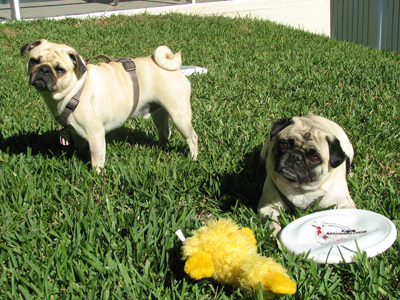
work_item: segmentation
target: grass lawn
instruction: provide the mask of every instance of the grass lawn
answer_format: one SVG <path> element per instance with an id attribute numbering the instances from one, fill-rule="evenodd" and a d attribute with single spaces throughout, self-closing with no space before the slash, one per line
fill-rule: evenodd
<path id="1" fill-rule="evenodd" d="M 400 228 L 400 132 L 399 104 L 400 90 L 400 55 L 338 41 L 261 20 L 195 17 L 174 14 L 163 16 L 112 17 L 105 19 L 17 22 L 0 25 L 0 259 L 0 299 L 257 299 L 209 279 L 194 281 L 184 274 L 180 251 L 181 243 L 173 233 L 179 228 L 187 236 L 210 218 L 229 217 L 254 230 L 260 252 L 284 265 L 298 285 L 297 293 L 280 299 L 400 299 L 400 239 L 387 251 L 373 259 L 361 254 L 353 264 L 320 265 L 280 249 L 256 210 L 266 173 L 257 156 L 274 120 L 304 114 L 310 111 L 334 120 L 344 127 L 355 148 L 355 157 L 348 183 L 351 195 L 359 208 L 374 211 L 388 217 Z M 151 120 L 133 119 L 108 136 L 106 166 L 100 176 L 91 168 L 87 157 L 77 156 L 71 148 L 61 146 L 58 141 L 58 125 L 33 87 L 29 86 L 25 68 L 27 57 L 21 58 L 19 49 L 23 45 L 40 37 L 75 47 L 84 59 L 100 53 L 115 57 L 151 55 L 158 45 L 166 44 L 175 52 L 182 49 L 184 65 L 198 65 L 208 68 L 208 74 L 191 76 L 193 124 L 199 138 L 199 156 L 197 161 L 192 161 L 185 141 L 173 126 L 170 144 L 165 147 L 158 147 L 156 130 Z M 310 212 L 295 211 L 282 215 L 282 223 L 286 224 Z"/>

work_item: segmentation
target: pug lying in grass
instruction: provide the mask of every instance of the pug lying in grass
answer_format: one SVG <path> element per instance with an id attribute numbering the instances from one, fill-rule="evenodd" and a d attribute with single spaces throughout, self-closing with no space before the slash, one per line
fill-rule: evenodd
<path id="1" fill-rule="evenodd" d="M 356 208 L 354 202 L 349 193 L 346 176 L 354 156 L 354 150 L 344 130 L 337 124 L 325 118 L 308 113 L 306 116 L 281 119 L 274 122 L 271 127 L 270 136 L 263 146 L 260 155 L 266 166 L 267 177 L 265 181 L 261 198 L 258 207 L 261 214 L 267 218 L 271 218 L 270 228 L 274 230 L 275 236 L 281 229 L 278 219 L 280 214 L 278 208 L 284 211 L 294 208 L 305 210 L 312 206 L 316 209 L 331 207 L 340 208 Z"/>

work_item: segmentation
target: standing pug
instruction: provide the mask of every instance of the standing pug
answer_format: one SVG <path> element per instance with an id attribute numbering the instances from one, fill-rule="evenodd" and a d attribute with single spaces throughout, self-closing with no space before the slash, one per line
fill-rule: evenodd
<path id="1" fill-rule="evenodd" d="M 260 212 L 264 217 L 271 218 L 270 228 L 275 230 L 275 235 L 280 231 L 281 227 L 278 220 L 280 207 L 283 211 L 290 209 L 297 208 L 304 210 L 315 204 L 315 209 L 326 208 L 332 206 L 336 208 L 356 208 L 354 202 L 350 196 L 346 180 L 346 176 L 354 156 L 354 150 L 344 130 L 337 124 L 325 118 L 308 113 L 306 116 L 281 119 L 274 122 L 271 127 L 270 137 L 265 143 L 260 154 L 262 159 L 266 164 L 267 177 L 264 184 L 262 195 L 258 207 Z"/>
<path id="2" fill-rule="evenodd" d="M 157 128 L 160 142 L 164 143 L 170 138 L 170 129 L 168 123 L 169 116 L 189 144 L 191 156 L 195 159 L 198 153 L 198 139 L 191 122 L 190 94 L 191 90 L 189 81 L 179 69 L 181 65 L 181 56 L 180 52 L 173 54 L 169 48 L 161 46 L 155 50 L 154 55 L 142 58 L 128 59 L 127 63 L 112 61 L 108 63 L 103 63 L 86 65 L 76 50 L 66 45 L 53 43 L 43 39 L 29 43 L 21 48 L 21 55 L 29 54 L 27 68 L 29 75 L 29 83 L 34 86 L 41 95 L 55 118 L 59 118 L 59 122 L 68 127 L 78 149 L 85 148 L 88 142 L 91 154 L 91 165 L 99 172 L 100 168 L 104 166 L 106 149 L 105 134 L 114 129 L 121 126 L 128 118 L 142 116 L 147 117 L 151 116 Z M 132 70 L 135 72 L 137 89 L 133 79 Z M 64 112 L 69 112 L 66 118 Z"/>

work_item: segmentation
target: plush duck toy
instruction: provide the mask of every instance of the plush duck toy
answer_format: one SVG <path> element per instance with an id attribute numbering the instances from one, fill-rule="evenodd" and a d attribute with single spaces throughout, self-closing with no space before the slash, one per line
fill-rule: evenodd
<path id="1" fill-rule="evenodd" d="M 257 292 L 260 282 L 264 299 L 271 299 L 278 294 L 294 294 L 296 291 L 296 283 L 291 280 L 287 274 L 286 270 L 272 258 L 263 257 L 257 253 L 257 249 L 255 236 L 250 228 L 241 228 L 233 221 L 228 219 L 212 220 L 206 225 L 193 232 L 193 236 L 184 240 L 182 249 L 183 259 L 186 260 L 184 271 L 192 278 L 198 280 L 204 278 L 213 277 L 215 280 L 232 285 L 239 288 L 246 293 L 251 293 L 252 289 Z"/>

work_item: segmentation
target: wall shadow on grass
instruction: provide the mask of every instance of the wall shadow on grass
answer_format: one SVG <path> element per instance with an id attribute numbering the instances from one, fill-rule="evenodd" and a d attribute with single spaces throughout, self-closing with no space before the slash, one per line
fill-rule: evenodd
<path id="1" fill-rule="evenodd" d="M 34 132 L 23 134 L 17 134 L 7 138 L 0 135 L 0 150 L 4 153 L 11 155 L 27 154 L 29 147 L 32 156 L 41 155 L 52 158 L 64 156 L 70 159 L 75 155 L 86 163 L 86 162 L 90 161 L 90 156 L 89 149 L 83 153 L 76 153 L 72 139 L 70 146 L 62 146 L 59 142 L 59 133 L 56 129 L 51 131 L 47 131 L 40 134 Z M 122 127 L 114 130 L 106 135 L 106 140 L 107 144 L 124 142 L 133 145 L 140 145 L 149 146 L 158 145 L 158 138 L 141 130 Z M 167 144 L 166 151 L 178 151 L 184 153 L 188 151 L 186 148 L 181 145 L 172 146 Z"/>
<path id="2" fill-rule="evenodd" d="M 174 145 L 170 143 L 162 146 L 158 144 L 158 138 L 157 134 L 148 133 L 139 129 L 131 129 L 127 127 L 121 127 L 114 130 L 106 135 L 106 142 L 107 144 L 123 142 L 127 143 L 133 146 L 136 145 L 142 145 L 147 147 L 158 146 L 167 152 L 178 152 L 184 154 L 189 153 L 189 149 L 183 137 L 180 137 L 178 143 Z M 172 137 L 174 134 L 178 134 L 178 132 L 175 128 L 171 128 L 172 132 Z M 148 126 L 154 126 L 153 124 Z M 185 143 L 181 143 L 182 140 Z"/>
<path id="3" fill-rule="evenodd" d="M 259 156 L 262 145 L 261 145 L 254 148 L 249 152 L 245 154 L 242 163 L 242 172 L 230 174 L 222 174 L 220 178 L 221 187 L 220 188 L 220 198 L 219 200 L 221 209 L 226 212 L 231 210 L 232 206 L 236 205 L 236 202 L 240 203 L 256 211 L 259 200 L 261 196 L 263 186 L 266 176 L 265 166 Z"/>
<path id="4" fill-rule="evenodd" d="M 17 134 L 7 138 L 0 136 L 0 149 L 1 151 L 10 155 L 15 155 L 27 153 L 29 147 L 31 150 L 31 154 L 35 156 L 40 154 L 51 157 L 57 157 L 62 156 L 69 152 L 70 146 L 66 147 L 62 146 L 59 142 L 59 136 L 58 131 L 49 131 L 39 134 L 33 132 L 24 134 Z M 73 151 L 67 155 L 72 157 Z"/>

